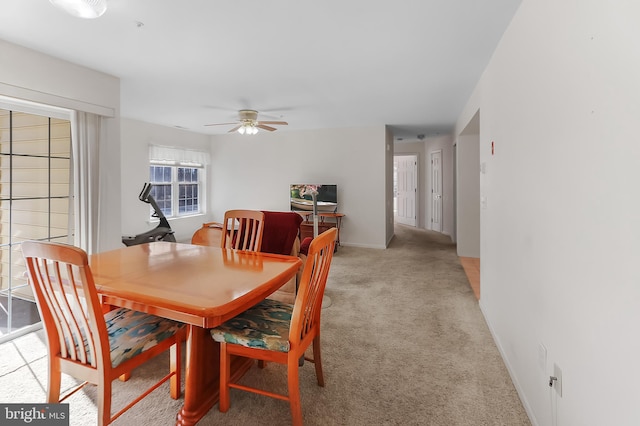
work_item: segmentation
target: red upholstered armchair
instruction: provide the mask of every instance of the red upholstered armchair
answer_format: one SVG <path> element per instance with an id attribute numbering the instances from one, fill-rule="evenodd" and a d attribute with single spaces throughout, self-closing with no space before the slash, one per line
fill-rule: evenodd
<path id="1" fill-rule="evenodd" d="M 263 211 L 264 215 L 264 227 L 261 251 L 269 253 L 282 254 L 301 257 L 303 265 L 306 259 L 306 255 L 300 253 L 299 227 L 303 219 L 298 213 L 292 212 L 283 212 Z M 298 272 L 297 276 L 271 295 L 268 298 L 291 304 L 295 302 L 297 283 L 300 278 L 302 273 L 302 269 Z"/>

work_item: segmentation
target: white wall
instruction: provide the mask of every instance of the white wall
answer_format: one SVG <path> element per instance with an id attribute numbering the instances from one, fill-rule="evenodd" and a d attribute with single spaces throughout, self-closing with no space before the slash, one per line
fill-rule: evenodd
<path id="1" fill-rule="evenodd" d="M 394 140 L 393 135 L 389 127 L 385 125 L 385 142 L 384 146 L 385 158 L 384 187 L 385 194 L 384 195 L 386 204 L 385 209 L 386 239 L 385 248 L 390 242 L 394 235 L 394 224 L 393 201 L 394 200 L 393 191 L 394 155 Z"/>
<path id="2" fill-rule="evenodd" d="M 386 149 L 387 138 L 385 126 L 361 128 L 325 129 L 304 131 L 262 132 L 250 137 L 236 134 L 212 136 L 212 177 L 211 200 L 213 219 L 221 220 L 226 210 L 234 208 L 245 208 L 267 210 L 289 210 L 289 185 L 293 183 L 325 183 L 338 185 L 338 210 L 346 215 L 342 222 L 341 241 L 344 245 L 378 248 L 386 248 L 387 234 L 388 210 L 386 206 L 388 199 L 387 179 L 388 157 Z M 393 145 L 388 152 L 393 153 Z"/>
<path id="3" fill-rule="evenodd" d="M 123 118 L 121 122 L 122 144 L 121 162 L 122 166 L 122 189 L 121 193 L 123 210 L 122 225 L 122 235 L 135 235 L 149 230 L 157 226 L 157 222 L 150 222 L 149 213 L 149 205 L 138 200 L 138 196 L 145 182 L 149 182 L 149 145 L 151 144 L 210 152 L 210 136 L 194 133 L 179 129 Z M 172 219 L 168 219 L 178 241 L 183 242 L 189 242 L 193 233 L 212 217 L 209 200 L 205 196 L 205 203 L 208 214 Z M 210 166 L 206 171 L 207 180 L 210 180 Z"/>
<path id="4" fill-rule="evenodd" d="M 459 120 L 456 135 L 480 109 L 480 160 L 487 163 L 487 173 L 481 176 L 481 190 L 489 199 L 481 218 L 482 284 L 481 308 L 534 424 L 563 426 L 640 425 L 639 389 L 640 377 L 640 307 L 640 233 L 638 185 L 640 181 L 640 145 L 637 140 L 640 111 L 640 27 L 636 24 L 640 11 L 639 1 L 586 2 L 581 0 L 524 0 Z M 547 384 L 555 362 L 562 368 L 563 392 L 561 399 Z M 547 348 L 546 362 L 540 355 L 540 343 Z M 490 154 L 490 141 L 495 141 L 495 156 Z"/>
<path id="5" fill-rule="evenodd" d="M 480 222 L 480 156 L 479 136 L 475 134 L 460 134 L 457 139 L 457 180 L 458 184 L 457 199 L 457 228 L 456 232 L 457 238 L 457 252 L 459 256 L 479 258 L 481 249 L 480 238 L 481 231 Z M 487 206 L 489 201 L 487 197 Z"/>
<path id="6" fill-rule="evenodd" d="M 120 130 L 119 108 L 120 102 L 120 83 L 118 78 L 67 62 L 0 40 L 0 95 L 53 106 L 89 112 L 112 118 L 107 118 L 103 121 L 106 138 L 100 147 L 100 210 L 99 251 L 121 246 L 119 231 L 121 222 L 120 195 L 120 146 L 119 142 Z"/>
<path id="7" fill-rule="evenodd" d="M 152 143 L 208 151 L 212 152 L 211 165 L 206 172 L 210 187 L 207 196 L 208 214 L 169 220 L 178 241 L 188 241 L 195 230 L 208 221 L 221 221 L 226 210 L 234 208 L 246 208 L 266 210 L 289 210 L 289 184 L 294 183 L 334 183 L 338 185 L 339 212 L 345 213 L 341 231 L 341 244 L 384 249 L 390 237 L 387 217 L 394 212 L 387 212 L 388 188 L 392 174 L 387 178 L 389 157 L 386 152 L 393 152 L 392 139 L 389 151 L 385 150 L 388 140 L 384 126 L 365 128 L 263 133 L 253 136 L 230 135 L 208 136 L 129 119 L 122 119 L 122 235 L 134 235 L 156 227 L 148 219 L 148 206 L 137 198 L 144 182 L 148 182 L 148 145 Z"/>

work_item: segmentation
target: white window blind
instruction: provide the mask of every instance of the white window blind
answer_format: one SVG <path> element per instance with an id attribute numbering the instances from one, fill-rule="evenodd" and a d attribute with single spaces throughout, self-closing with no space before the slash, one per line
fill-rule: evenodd
<path id="1" fill-rule="evenodd" d="M 210 156 L 208 152 L 171 147 L 156 145 L 149 145 L 149 158 L 150 162 L 198 166 L 206 166 L 210 164 Z"/>

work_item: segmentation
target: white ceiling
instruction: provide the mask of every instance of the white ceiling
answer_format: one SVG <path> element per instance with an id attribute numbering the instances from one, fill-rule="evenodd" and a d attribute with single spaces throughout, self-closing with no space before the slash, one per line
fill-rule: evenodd
<path id="1" fill-rule="evenodd" d="M 318 0 L 109 0 L 106 14 L 94 21 L 74 18 L 57 9 L 46 0 L 2 0 L 0 11 L 0 38 L 121 78 L 121 116 L 168 126 L 179 126 L 198 133 L 222 134 L 234 126 L 204 127 L 209 123 L 235 121 L 239 109 L 248 108 L 260 110 L 260 119 L 289 121 L 281 130 L 352 127 L 390 125 L 396 138 L 416 141 L 418 133 L 430 136 L 449 133 L 521 0 Z"/>

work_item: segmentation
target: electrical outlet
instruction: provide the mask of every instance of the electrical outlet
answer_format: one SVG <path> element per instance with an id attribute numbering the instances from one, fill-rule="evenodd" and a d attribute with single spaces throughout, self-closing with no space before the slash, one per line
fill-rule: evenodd
<path id="1" fill-rule="evenodd" d="M 554 363 L 554 370 L 553 375 L 556 379 L 554 381 L 554 387 L 558 395 L 558 396 L 562 397 L 562 372 L 560 368 L 557 364 Z"/>

